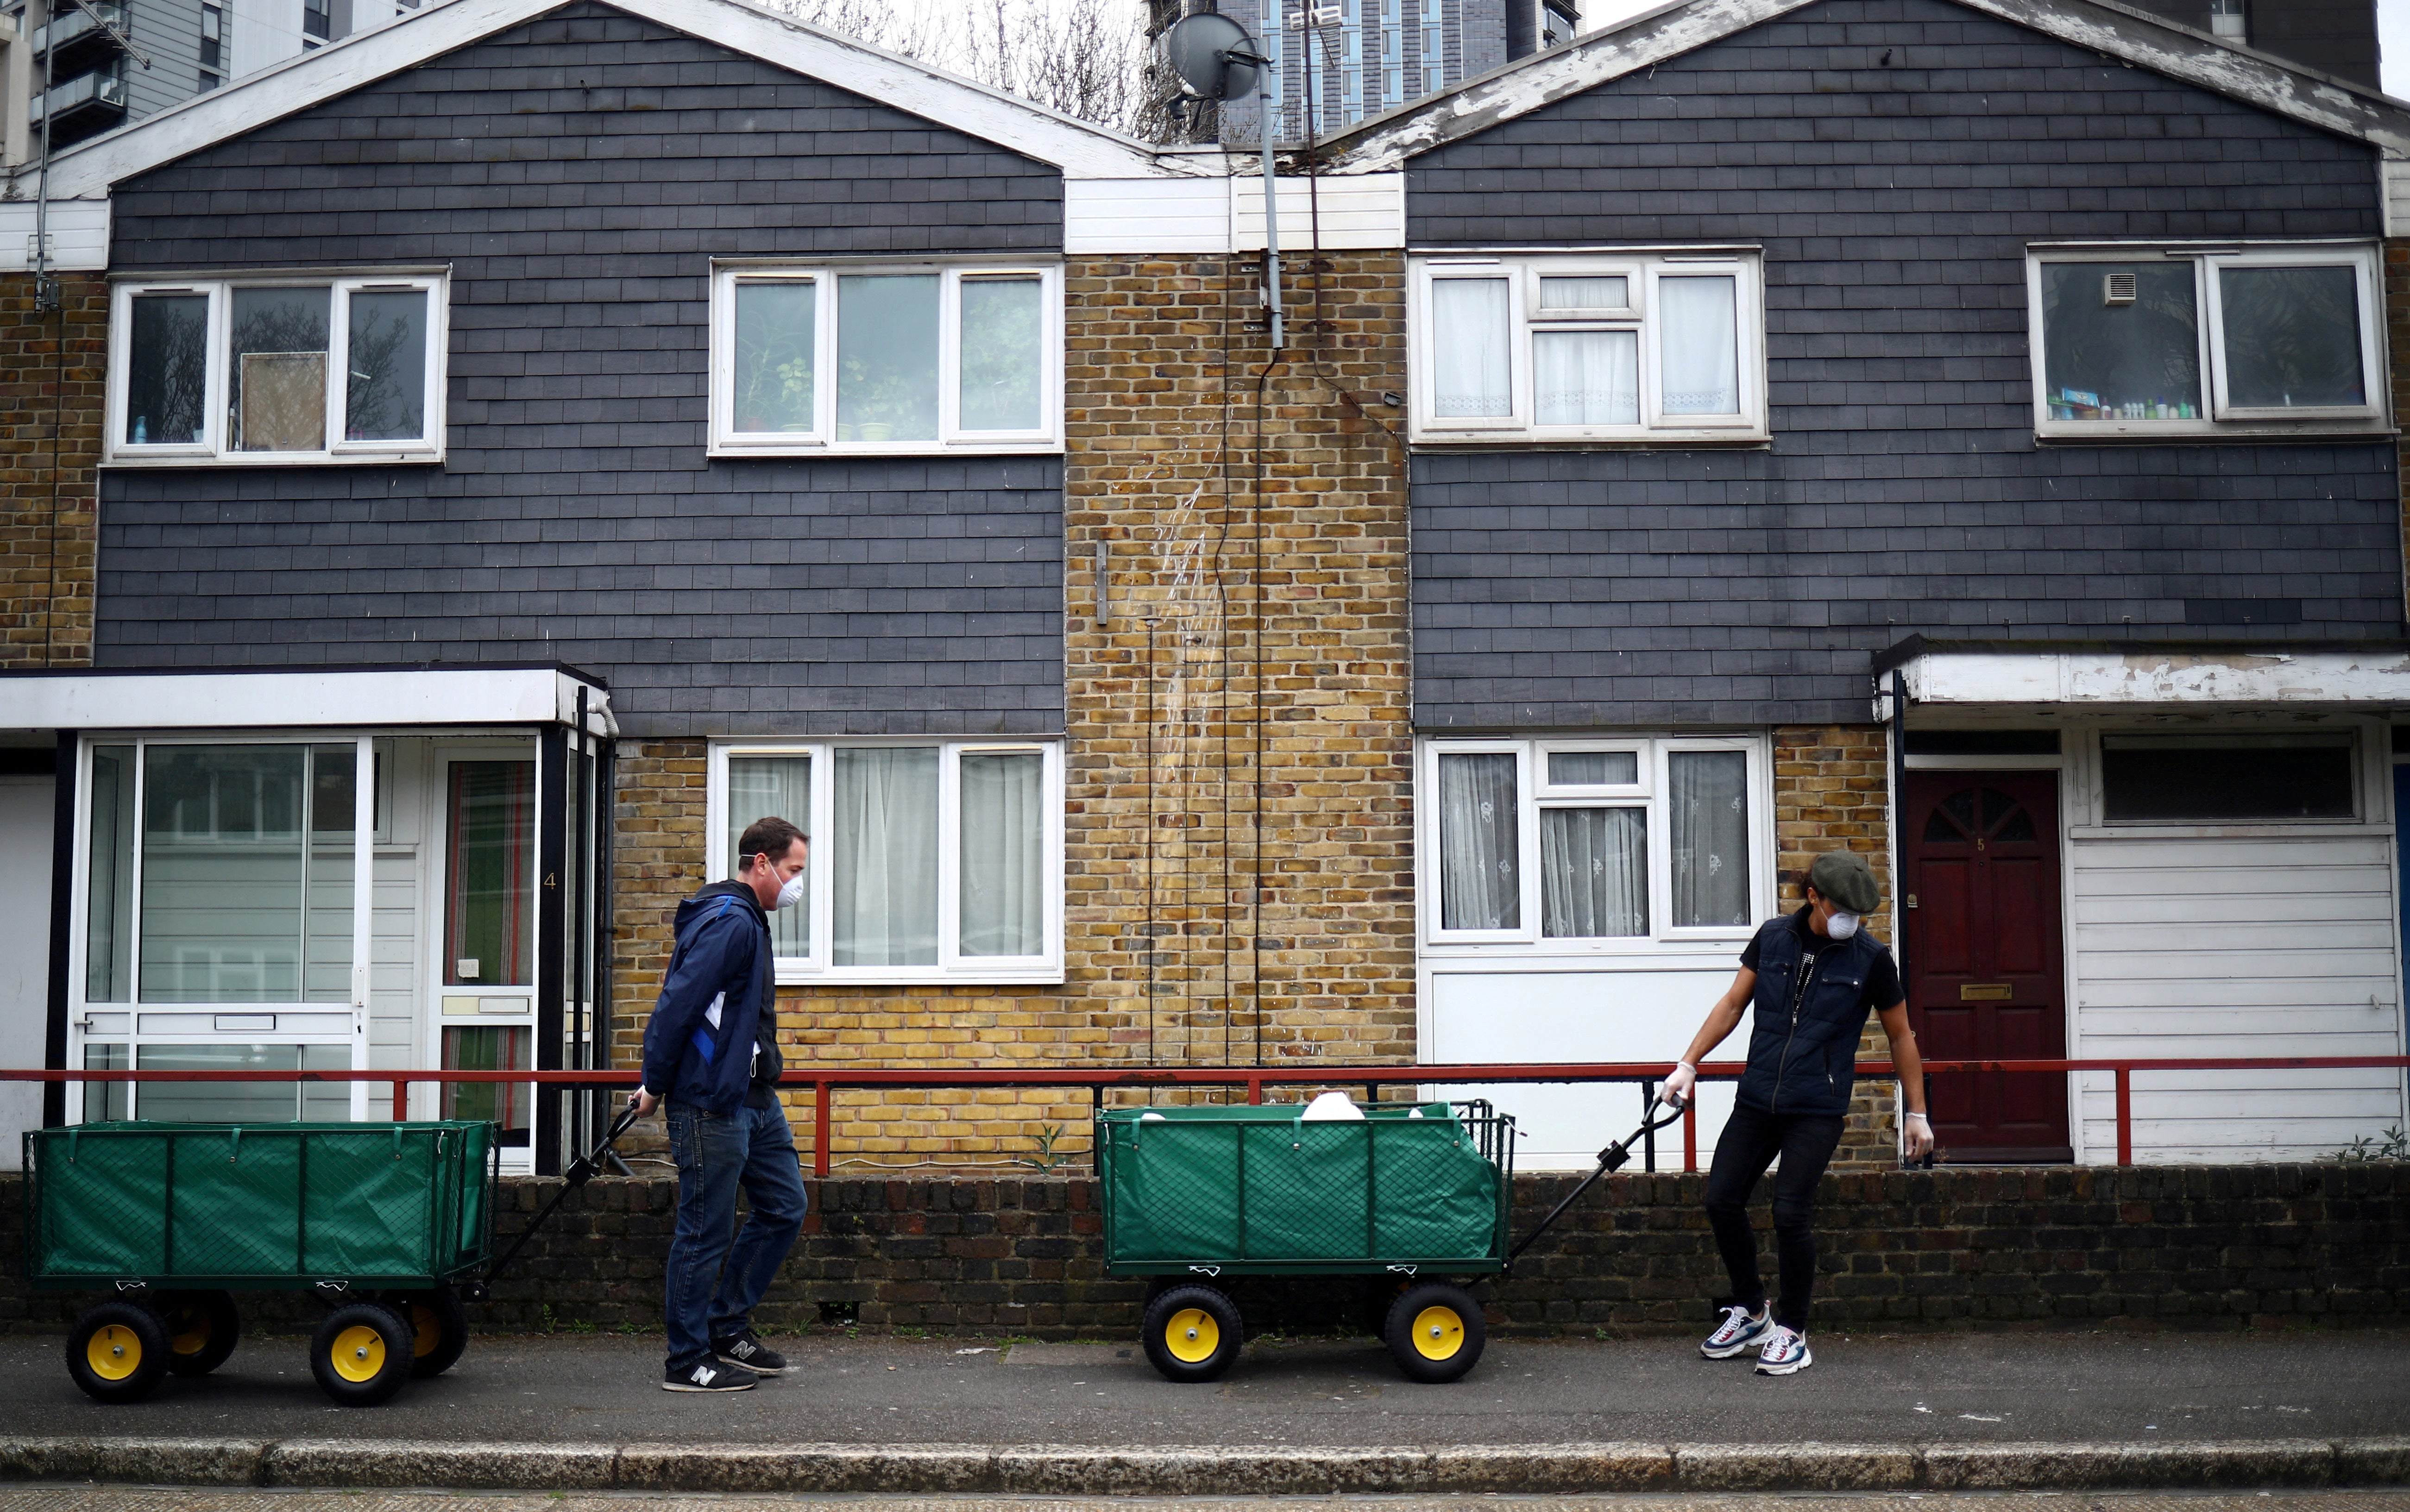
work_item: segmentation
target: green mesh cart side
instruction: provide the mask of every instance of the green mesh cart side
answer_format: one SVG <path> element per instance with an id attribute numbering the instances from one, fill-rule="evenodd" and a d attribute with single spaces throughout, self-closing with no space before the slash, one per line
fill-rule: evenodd
<path id="1" fill-rule="evenodd" d="M 473 1273 L 490 1258 L 498 1159 L 493 1126 L 476 1121 L 385 1124 L 301 1123 L 251 1124 L 100 1123 L 34 1131 L 24 1139 L 27 1278 L 33 1287 L 52 1290 L 104 1288 L 136 1281 L 183 1288 L 289 1289 L 339 1282 L 355 1288 L 428 1289 Z"/>
<path id="2" fill-rule="evenodd" d="M 1305 1121 L 1300 1105 L 1111 1108 L 1096 1114 L 1096 1132 L 1108 1272 L 1118 1274 L 1488 1274 L 1503 1269 L 1508 1240 L 1514 1124 L 1482 1103 L 1370 1106 L 1363 1120 Z"/>

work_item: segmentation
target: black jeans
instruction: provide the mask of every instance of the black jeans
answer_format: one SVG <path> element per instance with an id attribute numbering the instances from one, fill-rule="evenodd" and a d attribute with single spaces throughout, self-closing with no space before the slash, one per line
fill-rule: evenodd
<path id="1" fill-rule="evenodd" d="M 1773 1180 L 1771 1205 L 1777 1242 L 1780 1292 L 1775 1322 L 1804 1333 L 1817 1264 L 1811 1215 L 1816 1189 L 1843 1132 L 1844 1119 L 1837 1115 L 1775 1114 L 1735 1105 L 1719 1138 L 1706 1185 L 1705 1206 L 1731 1280 L 1733 1301 L 1757 1311 L 1766 1298 L 1758 1262 L 1756 1239 L 1745 1207 L 1757 1183 L 1778 1152 L 1782 1159 Z"/>

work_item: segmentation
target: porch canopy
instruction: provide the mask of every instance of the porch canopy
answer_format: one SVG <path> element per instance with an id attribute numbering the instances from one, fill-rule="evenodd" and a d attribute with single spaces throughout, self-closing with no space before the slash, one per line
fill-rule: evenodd
<path id="1" fill-rule="evenodd" d="M 617 733 L 607 691 L 601 679 L 558 662 L 467 667 L 431 666 L 236 670 L 211 669 L 144 669 L 0 673 L 0 731 L 52 731 L 224 728 L 319 728 L 414 725 L 474 726 L 575 725 L 583 694 L 587 734 L 606 738 Z"/>
<path id="2" fill-rule="evenodd" d="M 1919 635 L 1897 644 L 1874 658 L 1876 719 L 1888 722 L 1895 671 L 1899 674 L 1910 709 L 1921 706 L 2063 714 L 2069 706 L 2221 705 L 2355 708 L 2370 712 L 2372 705 L 2410 707 L 2410 643 L 2359 643 L 2346 645 L 2073 643 L 1932 640 Z"/>

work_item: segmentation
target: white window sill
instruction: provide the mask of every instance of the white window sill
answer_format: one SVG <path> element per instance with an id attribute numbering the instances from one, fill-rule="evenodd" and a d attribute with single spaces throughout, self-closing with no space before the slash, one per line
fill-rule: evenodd
<path id="1" fill-rule="evenodd" d="M 1597 434 L 1515 431 L 1450 432 L 1421 431 L 1410 436 L 1410 443 L 1417 449 L 1446 450 L 1633 450 L 1715 447 L 1749 448 L 1770 445 L 1770 432 L 1756 429 L 1727 429 L 1709 430 L 1660 430 L 1644 433 L 1604 432 Z"/>
<path id="2" fill-rule="evenodd" d="M 2349 820 L 2207 823 L 2134 822 L 2069 825 L 2066 834 L 2072 840 L 2149 839 L 2163 840 L 2230 838 L 2248 839 L 2284 839 L 2347 837 L 2391 838 L 2393 826 Z"/>
<path id="3" fill-rule="evenodd" d="M 1017 969 L 948 971 L 935 967 L 863 969 L 819 968 L 792 966 L 782 960 L 776 968 L 776 986 L 880 986 L 935 988 L 994 985 L 1062 985 L 1067 978 L 1061 966 Z"/>
<path id="4" fill-rule="evenodd" d="M 1640 937 L 1592 939 L 1551 938 L 1536 941 L 1466 941 L 1445 938 L 1424 940 L 1421 946 L 1428 959 L 1491 959 L 1511 957 L 1575 959 L 1644 959 L 1703 953 L 1726 956 L 1746 945 L 1754 935 L 1756 926 L 1714 934 L 1690 933 L 1655 939 Z"/>
<path id="5" fill-rule="evenodd" d="M 714 459 L 856 457 L 1012 456 L 1062 455 L 1066 448 L 1060 440 L 982 443 L 798 443 L 710 446 L 706 455 Z"/>
<path id="6" fill-rule="evenodd" d="M 438 465 L 444 461 L 443 451 L 419 451 L 404 452 L 288 453 L 245 453 L 229 456 L 194 455 L 110 455 L 100 464 L 107 469 L 239 469 L 267 467 L 307 467 L 325 468 L 368 466 Z"/>
<path id="7" fill-rule="evenodd" d="M 2138 421 L 2106 424 L 2047 423 L 2035 428 L 2039 443 L 2263 443 L 2272 441 L 2385 440 L 2398 436 L 2397 429 L 2379 420 L 2303 420 L 2276 423 L 2179 421 Z"/>

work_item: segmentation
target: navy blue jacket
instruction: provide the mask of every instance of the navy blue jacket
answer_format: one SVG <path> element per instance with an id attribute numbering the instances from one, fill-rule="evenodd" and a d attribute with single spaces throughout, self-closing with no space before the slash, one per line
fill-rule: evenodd
<path id="1" fill-rule="evenodd" d="M 774 953 L 765 913 L 748 884 L 733 880 L 711 884 L 679 905 L 675 917 L 675 949 L 643 1040 L 643 1069 L 645 1089 L 676 1102 L 725 1115 L 743 1105 L 751 1081 L 752 1046 L 759 1042 L 766 1062 L 765 1080 L 777 1081 L 778 1069 L 773 974 Z"/>
<path id="2" fill-rule="evenodd" d="M 1847 1112 L 1853 1083 L 1855 1054 L 1871 1005 L 1865 1000 L 1866 979 L 1889 952 L 1865 930 L 1815 954 L 1804 996 L 1793 989 L 1808 954 L 1793 918 L 1782 915 L 1761 925 L 1755 938 L 1758 962 L 1752 1006 L 1753 1025 L 1745 1071 L 1735 1091 L 1738 1103 L 1763 1112 L 1840 1116 Z"/>

